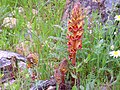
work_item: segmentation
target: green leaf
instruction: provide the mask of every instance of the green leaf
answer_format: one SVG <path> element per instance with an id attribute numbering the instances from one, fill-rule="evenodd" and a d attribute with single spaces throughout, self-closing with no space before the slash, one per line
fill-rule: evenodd
<path id="1" fill-rule="evenodd" d="M 77 76 L 75 74 L 71 73 L 71 76 L 76 79 L 77 79 Z"/>
<path id="2" fill-rule="evenodd" d="M 83 86 L 81 84 L 80 86 L 80 90 L 85 90 Z"/>
<path id="3" fill-rule="evenodd" d="M 76 68 L 78 69 L 82 66 L 83 62 L 79 63 L 81 64 L 78 64 Z"/>
<path id="4" fill-rule="evenodd" d="M 86 90 L 90 90 L 90 87 L 88 82 L 86 85 Z"/>
<path id="5" fill-rule="evenodd" d="M 77 87 L 78 86 L 74 86 L 73 85 L 72 90 L 78 90 Z"/>
<path id="6" fill-rule="evenodd" d="M 5 74 L 0 74 L 0 78 L 2 78 L 4 75 Z"/>

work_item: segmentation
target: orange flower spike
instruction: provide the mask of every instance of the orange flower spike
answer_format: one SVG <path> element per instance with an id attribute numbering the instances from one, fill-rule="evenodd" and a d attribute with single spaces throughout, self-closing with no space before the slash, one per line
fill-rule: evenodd
<path id="1" fill-rule="evenodd" d="M 76 64 L 76 56 L 77 50 L 82 48 L 82 38 L 81 40 L 83 33 L 83 29 L 84 21 L 83 20 L 85 16 L 84 17 L 83 12 L 80 6 L 80 4 L 75 4 L 75 5 L 72 11 L 71 18 L 68 22 L 68 36 L 67 34 L 68 44 L 67 42 L 68 47 L 69 57 L 71 61 L 73 66 L 77 65 Z"/>

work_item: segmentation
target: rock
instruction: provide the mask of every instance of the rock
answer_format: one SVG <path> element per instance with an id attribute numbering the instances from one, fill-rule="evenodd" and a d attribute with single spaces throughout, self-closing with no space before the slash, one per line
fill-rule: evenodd
<path id="1" fill-rule="evenodd" d="M 56 90 L 56 87 L 54 86 L 50 86 L 46 89 L 49 90 Z"/>
<path id="2" fill-rule="evenodd" d="M 19 54 L 12 52 L 8 51 L 4 51 L 0 50 L 0 72 L 2 76 L 0 78 L 0 83 L 3 83 L 12 79 L 15 79 L 16 71 L 17 73 L 18 68 L 22 69 L 22 70 L 26 68 L 26 64 L 25 61 L 26 63 L 26 58 Z M 18 66 L 19 64 L 19 68 Z M 24 63 L 21 63 L 22 62 Z"/>
<path id="3" fill-rule="evenodd" d="M 12 65 L 11 64 L 11 63 L 8 59 L 4 58 L 1 58 L 0 61 L 0 69 L 4 67 Z"/>
<path id="4" fill-rule="evenodd" d="M 32 86 L 30 90 L 56 90 L 55 86 L 56 88 L 56 81 L 53 77 L 52 79 L 43 81 L 44 80 L 39 80 L 35 85 L 34 83 L 33 88 Z"/>
<path id="5" fill-rule="evenodd" d="M 3 57 L 4 58 L 10 59 L 12 56 L 16 57 L 16 59 L 21 61 L 26 62 L 27 60 L 25 57 L 17 53 L 9 51 L 6 51 L 0 50 L 0 61 Z"/>
<path id="6" fill-rule="evenodd" d="M 3 58 L 1 59 L 0 60 L 0 72 L 2 75 L 0 78 L 0 83 L 3 83 L 14 78 L 15 78 L 14 72 L 15 73 L 16 72 L 16 68 L 13 67 L 11 62 L 10 61 L 10 60 Z"/>

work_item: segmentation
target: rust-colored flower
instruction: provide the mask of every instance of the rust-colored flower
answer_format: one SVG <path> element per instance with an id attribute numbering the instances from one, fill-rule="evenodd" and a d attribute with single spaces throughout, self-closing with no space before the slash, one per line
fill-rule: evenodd
<path id="1" fill-rule="evenodd" d="M 64 89 L 61 90 L 66 90 L 65 89 L 65 85 L 64 87 L 65 83 L 65 76 L 68 70 L 68 61 L 65 59 L 63 59 L 60 63 L 59 65 L 54 67 L 54 76 L 56 80 L 58 85 L 59 85 L 59 90 L 60 90 L 62 89 L 60 88 L 64 88 Z"/>
<path id="2" fill-rule="evenodd" d="M 66 74 L 66 73 L 68 69 L 68 61 L 65 59 L 61 61 L 59 68 L 62 74 Z"/>
<path id="3" fill-rule="evenodd" d="M 30 68 L 31 68 L 37 64 L 38 64 L 38 58 L 39 58 L 37 54 L 36 53 L 32 53 L 28 55 L 27 58 L 27 67 Z"/>
<path id="4" fill-rule="evenodd" d="M 61 73 L 59 67 L 58 65 L 58 67 L 54 67 L 54 76 L 58 84 L 60 84 L 62 82 Z"/>
<path id="5" fill-rule="evenodd" d="M 68 41 L 67 45 L 68 45 L 69 58 L 72 62 L 72 65 L 75 66 L 76 62 L 76 56 L 77 50 L 82 48 L 82 41 L 83 29 L 84 21 L 83 20 L 85 16 L 83 14 L 82 7 L 81 9 L 80 4 L 75 4 L 75 5 L 72 11 L 71 18 L 68 22 L 68 34 L 67 35 Z"/>

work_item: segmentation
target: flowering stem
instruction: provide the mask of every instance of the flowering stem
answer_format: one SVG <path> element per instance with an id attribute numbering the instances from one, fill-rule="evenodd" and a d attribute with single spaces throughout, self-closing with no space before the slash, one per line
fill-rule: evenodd
<path id="1" fill-rule="evenodd" d="M 76 53 L 73 54 L 72 65 L 75 66 L 76 66 Z"/>
<path id="2" fill-rule="evenodd" d="M 84 16 L 82 10 L 80 7 L 80 4 L 76 3 L 74 6 L 74 7 L 72 11 L 71 18 L 68 22 L 68 34 L 67 35 L 68 41 L 67 45 L 68 43 L 69 58 L 71 61 L 72 66 L 74 66 L 75 68 L 76 64 L 76 58 L 77 50 L 81 49 L 82 47 L 82 38 L 83 30 L 84 20 L 83 22 Z M 71 79 L 72 83 L 72 87 L 75 83 L 75 78 L 72 77 Z M 76 70 L 75 71 L 74 69 L 72 73 L 76 75 Z"/>

